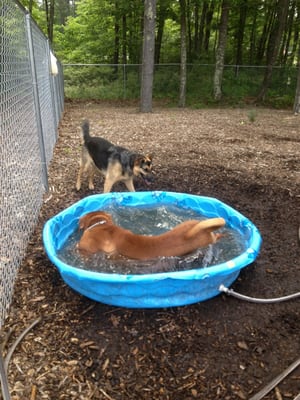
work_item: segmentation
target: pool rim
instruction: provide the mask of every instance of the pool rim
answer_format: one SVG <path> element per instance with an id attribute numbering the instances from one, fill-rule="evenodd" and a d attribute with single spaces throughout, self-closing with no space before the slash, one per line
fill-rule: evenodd
<path id="1" fill-rule="evenodd" d="M 216 275 L 218 276 L 231 274 L 244 268 L 255 261 L 260 249 L 262 242 L 261 236 L 256 226 L 249 219 L 229 205 L 220 200 L 213 197 L 167 191 L 152 191 L 150 192 L 112 192 L 104 194 L 103 193 L 90 195 L 79 200 L 50 218 L 44 225 L 42 236 L 46 252 L 50 260 L 59 270 L 61 274 L 76 276 L 80 279 L 88 279 L 92 281 L 100 281 L 110 283 L 135 283 L 142 282 L 143 284 L 165 279 L 188 280 L 204 280 Z M 57 250 L 53 243 L 51 229 L 54 220 L 63 216 L 68 212 L 83 205 L 91 200 L 100 198 L 104 199 L 108 198 L 117 200 L 132 196 L 140 198 L 149 194 L 159 197 L 163 195 L 169 196 L 177 198 L 187 196 L 198 201 L 203 200 L 221 205 L 230 211 L 247 225 L 251 226 L 251 241 L 248 247 L 239 256 L 235 257 L 228 261 L 208 267 L 202 267 L 186 270 L 140 274 L 130 274 L 108 273 L 87 270 L 67 264 L 57 257 Z M 159 204 L 154 202 L 149 204 L 153 206 Z"/>

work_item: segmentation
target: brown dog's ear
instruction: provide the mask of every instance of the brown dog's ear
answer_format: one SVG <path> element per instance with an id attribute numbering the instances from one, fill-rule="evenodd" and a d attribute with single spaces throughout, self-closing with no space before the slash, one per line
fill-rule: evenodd
<path id="1" fill-rule="evenodd" d="M 153 158 L 153 154 L 148 154 L 144 157 L 147 159 L 150 159 L 148 160 L 152 162 Z"/>
<path id="2" fill-rule="evenodd" d="M 88 225 L 88 221 L 90 218 L 89 214 L 87 214 L 83 216 L 79 219 L 79 229 L 86 229 L 86 228 Z"/>

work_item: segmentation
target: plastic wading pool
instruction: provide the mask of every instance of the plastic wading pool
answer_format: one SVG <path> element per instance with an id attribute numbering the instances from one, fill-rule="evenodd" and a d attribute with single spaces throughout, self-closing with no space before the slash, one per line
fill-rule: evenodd
<path id="1" fill-rule="evenodd" d="M 62 278 L 71 288 L 89 298 L 110 305 L 134 308 L 155 308 L 179 306 L 190 304 L 206 300 L 221 293 L 219 289 L 220 285 L 228 287 L 236 280 L 242 268 L 253 262 L 257 257 L 261 243 L 260 233 L 253 223 L 233 208 L 214 198 L 181 193 L 153 191 L 155 192 L 134 192 L 101 194 L 89 196 L 79 201 L 50 219 L 46 223 L 43 230 L 43 242 L 48 256 L 58 269 Z M 220 216 L 226 220 L 226 225 L 240 232 L 245 243 L 245 250 L 238 256 L 228 261 L 209 267 L 196 269 L 148 274 L 128 274 L 104 273 L 85 270 L 66 264 L 58 258 L 57 253 L 63 246 L 71 234 L 78 229 L 78 220 L 84 214 L 107 207 L 112 203 L 117 206 L 136 207 L 153 207 L 173 205 L 185 209 L 192 209 L 209 218 Z"/>

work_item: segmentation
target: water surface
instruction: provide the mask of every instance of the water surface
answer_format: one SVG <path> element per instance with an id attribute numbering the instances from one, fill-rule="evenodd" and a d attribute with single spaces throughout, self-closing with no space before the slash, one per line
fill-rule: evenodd
<path id="1" fill-rule="evenodd" d="M 162 257 L 146 261 L 132 260 L 125 258 L 118 260 L 114 260 L 104 254 L 100 253 L 89 256 L 84 256 L 76 249 L 76 245 L 81 236 L 82 232 L 78 230 L 72 233 L 61 250 L 57 254 L 60 259 L 68 265 L 86 270 L 107 273 L 130 274 L 139 274 L 178 271 L 187 270 L 197 268 L 213 266 L 230 260 L 244 252 L 245 246 L 241 233 L 226 226 L 218 231 L 226 234 L 221 240 L 204 248 L 197 249 L 195 252 L 183 257 Z M 179 208 L 168 204 L 168 206 L 134 208 L 111 205 L 102 210 L 111 213 L 114 223 L 132 231 L 137 234 L 152 235 L 157 235 L 171 229 L 182 222 L 191 219 L 197 219 L 202 220 L 206 218 L 195 210 Z"/>

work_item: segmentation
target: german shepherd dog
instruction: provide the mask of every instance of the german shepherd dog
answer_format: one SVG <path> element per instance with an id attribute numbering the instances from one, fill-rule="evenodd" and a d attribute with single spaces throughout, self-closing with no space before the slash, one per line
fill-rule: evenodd
<path id="1" fill-rule="evenodd" d="M 182 223 L 170 230 L 162 234 L 154 236 L 142 235 L 135 234 L 129 230 L 125 229 L 114 224 L 111 215 L 102 211 L 97 211 L 88 213 L 79 219 L 79 228 L 83 229 L 83 233 L 77 245 L 78 250 L 83 254 L 87 255 L 99 252 L 103 252 L 115 258 L 122 256 L 132 259 L 141 260 L 147 260 L 159 257 L 183 256 L 192 252 L 201 247 L 205 247 L 219 240 L 225 234 L 213 232 L 226 224 L 224 218 L 212 218 L 200 221 L 198 220 L 189 220 Z"/>
<path id="2" fill-rule="evenodd" d="M 84 120 L 82 124 L 82 128 L 84 143 L 83 143 L 79 170 L 76 185 L 76 189 L 80 191 L 81 185 L 82 174 L 87 171 L 88 173 L 88 186 L 90 190 L 94 189 L 93 179 L 95 171 L 98 169 L 105 177 L 103 194 L 110 192 L 114 184 L 119 181 L 123 181 L 129 191 L 134 192 L 135 190 L 133 182 L 133 178 L 138 176 L 142 178 L 144 182 L 148 185 L 152 183 L 154 179 L 154 173 L 152 170 L 152 155 L 143 155 L 129 150 L 123 147 L 115 145 L 103 138 L 90 136 L 89 129 L 89 120 Z"/>

